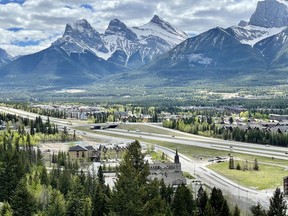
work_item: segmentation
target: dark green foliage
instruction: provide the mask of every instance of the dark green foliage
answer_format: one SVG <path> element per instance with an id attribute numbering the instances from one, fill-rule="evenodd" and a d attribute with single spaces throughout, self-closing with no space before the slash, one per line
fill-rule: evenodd
<path id="1" fill-rule="evenodd" d="M 168 186 L 166 186 L 163 179 L 160 182 L 160 195 L 162 199 L 166 201 L 166 203 L 171 204 L 173 195 L 174 194 L 173 189 L 170 185 Z"/>
<path id="2" fill-rule="evenodd" d="M 257 159 L 255 159 L 253 168 L 255 171 L 259 171 L 259 167 Z"/>
<path id="3" fill-rule="evenodd" d="M 267 210 L 267 215 L 270 216 L 286 216 L 287 204 L 285 200 L 284 201 L 284 196 L 283 192 L 281 192 L 279 188 L 277 188 L 274 193 L 273 197 L 270 198 L 270 204 L 268 212 Z"/>
<path id="4" fill-rule="evenodd" d="M 66 214 L 66 206 L 65 202 L 64 197 L 58 190 L 53 190 L 51 194 L 50 201 L 47 208 L 44 212 L 44 215 L 47 216 L 65 216 Z"/>
<path id="5" fill-rule="evenodd" d="M 24 167 L 27 162 L 27 159 L 26 161 L 22 161 L 21 156 L 21 154 L 25 155 L 25 152 L 7 151 L 5 151 L 2 159 L 0 162 L 1 163 L 0 170 L 0 201 L 4 201 L 4 200 L 8 201 L 10 200 L 17 185 L 19 180 L 20 179 L 24 176 L 25 172 L 25 167 Z"/>
<path id="6" fill-rule="evenodd" d="M 102 185 L 106 184 L 105 183 L 105 178 L 103 173 L 102 166 L 100 166 L 98 170 L 97 176 L 98 180 L 98 183 Z"/>
<path id="7" fill-rule="evenodd" d="M 198 212 L 198 216 L 205 216 L 204 212 L 208 201 L 208 196 L 205 190 L 203 189 L 202 185 L 201 185 L 198 191 L 197 196 L 196 203 Z"/>
<path id="8" fill-rule="evenodd" d="M 182 186 L 178 186 L 177 190 L 176 190 L 174 198 L 171 205 L 171 208 L 174 216 L 179 216 L 177 215 L 186 216 L 193 215 L 194 211 L 196 210 L 194 201 L 191 193 L 188 188 L 184 185 L 180 185 Z"/>
<path id="9" fill-rule="evenodd" d="M 230 156 L 229 163 L 229 169 L 234 169 L 235 168 L 234 165 L 234 160 L 233 156 Z"/>
<path id="10" fill-rule="evenodd" d="M 79 178 L 77 176 L 71 190 L 72 191 L 69 191 L 67 198 L 67 210 L 66 215 L 69 216 L 85 216 L 84 213 L 86 202 L 85 193 L 84 195 L 84 190 L 83 186 L 82 186 Z"/>
<path id="11" fill-rule="evenodd" d="M 211 195 L 209 201 L 211 207 L 215 213 L 215 216 L 222 216 L 222 210 L 224 214 L 225 213 L 229 212 L 229 208 L 225 199 L 224 198 L 221 190 L 214 187 L 212 190 Z"/>
<path id="12" fill-rule="evenodd" d="M 34 215 L 32 214 L 36 212 L 36 201 L 33 195 L 28 191 L 27 187 L 26 180 L 23 178 L 19 183 L 14 194 L 13 195 L 11 201 L 11 206 L 13 210 L 13 215 L 16 216 L 29 216 Z"/>
<path id="13" fill-rule="evenodd" d="M 267 215 L 265 210 L 263 208 L 259 202 L 257 204 L 250 207 L 250 210 L 253 216 L 265 216 Z"/>
<path id="14" fill-rule="evenodd" d="M 158 191 L 159 185 L 157 182 L 153 182 L 147 185 L 147 177 L 149 173 L 148 164 L 144 163 L 144 156 L 141 152 L 141 146 L 137 140 L 129 145 L 127 152 L 124 157 L 124 160 L 120 164 L 118 176 L 118 179 L 113 190 L 111 204 L 111 210 L 117 215 L 132 215 L 139 216 L 149 212 L 150 215 L 159 214 L 162 212 L 165 213 L 167 209 L 159 208 L 151 208 L 151 206 L 155 206 L 157 202 L 157 206 L 165 206 L 164 200 L 162 200 Z"/>
<path id="15" fill-rule="evenodd" d="M 237 204 L 234 209 L 234 211 L 232 215 L 233 216 L 240 216 L 240 210 Z"/>
<path id="16" fill-rule="evenodd" d="M 223 215 L 227 216 L 225 215 L 229 216 L 230 215 L 230 211 L 226 200 L 224 200 L 222 204 L 221 210 L 219 216 L 225 216 Z"/>

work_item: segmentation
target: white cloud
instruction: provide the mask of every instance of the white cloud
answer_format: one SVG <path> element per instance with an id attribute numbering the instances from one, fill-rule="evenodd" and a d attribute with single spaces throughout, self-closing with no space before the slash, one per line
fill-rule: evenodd
<path id="1" fill-rule="evenodd" d="M 124 22 L 127 26 L 140 26 L 148 22 L 155 13 L 179 29 L 191 33 L 200 33 L 216 26 L 226 27 L 237 24 L 241 19 L 248 20 L 255 9 L 257 4 L 257 0 L 170 0 L 162 1 L 148 0 L 144 1 L 136 0 L 88 0 L 79 2 L 78 0 L 27 0 L 22 5 L 15 3 L 0 5 L 0 47 L 4 48 L 12 55 L 21 55 L 38 51 L 49 46 L 59 35 L 63 34 L 66 23 L 70 23 L 83 18 L 87 19 L 96 30 L 100 32 L 104 32 L 108 25 L 111 19 L 117 18 Z M 23 47 L 12 45 L 16 40 L 21 41 L 40 41 L 39 45 Z M 24 30 L 15 32 L 7 31 L 8 28 L 23 28 Z M 91 5 L 94 9 L 92 10 L 81 7 L 82 4 Z"/>

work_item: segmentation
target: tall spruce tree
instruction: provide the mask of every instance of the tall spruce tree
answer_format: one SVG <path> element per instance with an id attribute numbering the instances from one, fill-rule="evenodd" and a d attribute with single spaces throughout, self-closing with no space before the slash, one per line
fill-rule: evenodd
<path id="1" fill-rule="evenodd" d="M 11 206 L 13 210 L 13 215 L 16 216 L 29 216 L 34 215 L 32 214 L 36 212 L 36 201 L 35 197 L 31 194 L 27 187 L 26 179 L 25 178 L 21 179 L 11 200 Z"/>
<path id="2" fill-rule="evenodd" d="M 193 199 L 192 195 L 188 188 L 184 185 L 180 185 L 182 186 L 178 186 L 177 190 L 176 190 L 174 198 L 171 205 L 172 211 L 174 216 L 182 215 L 183 216 L 188 216 L 193 215 L 196 209 L 195 203 Z"/>
<path id="3" fill-rule="evenodd" d="M 207 204 L 208 200 L 209 199 L 207 194 L 205 190 L 203 189 L 202 185 L 201 185 L 198 191 L 197 196 L 196 202 L 198 214 L 198 216 L 205 216 L 204 214 L 205 208 Z"/>
<path id="4" fill-rule="evenodd" d="M 265 210 L 263 208 L 259 202 L 257 204 L 250 207 L 250 210 L 253 216 L 265 216 L 267 215 Z"/>
<path id="5" fill-rule="evenodd" d="M 128 146 L 127 151 L 122 162 L 121 162 L 119 167 L 119 171 L 117 175 L 118 179 L 113 190 L 111 204 L 111 210 L 117 215 L 137 215 L 141 216 L 145 214 L 145 212 L 149 212 L 150 215 L 160 214 L 161 211 L 164 215 L 166 213 L 166 209 L 158 208 L 154 208 L 154 212 L 153 210 L 147 206 L 153 206 L 156 202 L 159 207 L 159 200 L 160 195 L 159 190 L 159 183 L 156 192 L 150 193 L 146 192 L 152 191 L 150 187 L 155 189 L 155 185 L 147 183 L 147 177 L 149 174 L 149 169 L 148 164 L 144 162 L 144 156 L 141 152 L 141 147 L 139 142 L 135 141 Z M 160 200 L 162 203 L 166 203 L 161 199 Z"/>
<path id="6" fill-rule="evenodd" d="M 67 208 L 66 215 L 69 216 L 86 216 L 84 215 L 86 203 L 86 198 L 84 193 L 84 189 L 80 182 L 79 178 L 77 176 L 72 187 L 72 190 L 70 190 L 67 196 Z"/>
<path id="7" fill-rule="evenodd" d="M 52 190 L 50 201 L 47 208 L 44 212 L 44 216 L 65 216 L 66 214 L 66 206 L 65 202 L 64 197 L 60 192 L 60 191 L 53 189 L 53 192 Z"/>
<path id="8" fill-rule="evenodd" d="M 270 198 L 270 204 L 268 212 L 267 210 L 267 215 L 270 216 L 286 216 L 287 210 L 287 204 L 285 200 L 284 199 L 284 195 L 279 188 L 277 188 L 274 193 L 273 197 Z"/>

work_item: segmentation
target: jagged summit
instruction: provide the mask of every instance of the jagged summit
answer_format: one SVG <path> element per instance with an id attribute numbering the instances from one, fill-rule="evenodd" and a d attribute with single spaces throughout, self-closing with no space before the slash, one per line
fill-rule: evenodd
<path id="1" fill-rule="evenodd" d="M 129 40 L 133 40 L 137 39 L 137 35 L 129 28 L 122 22 L 121 21 L 117 19 L 112 19 L 114 20 L 111 20 L 108 26 L 108 27 L 105 32 L 105 35 L 117 35 L 122 36 L 128 39 Z"/>
<path id="2" fill-rule="evenodd" d="M 12 56 L 9 55 L 4 49 L 0 48 L 0 66 L 1 66 L 8 63 L 12 60 Z"/>
<path id="3" fill-rule="evenodd" d="M 258 2 L 256 10 L 250 19 L 249 24 L 252 25 L 269 28 L 275 27 L 279 28 L 280 27 L 288 26 L 288 9 L 287 5 L 288 5 L 287 1 L 281 0 L 283 1 L 277 0 L 266 0 L 264 1 L 260 1 Z"/>
<path id="4" fill-rule="evenodd" d="M 146 24 L 139 28 L 146 29 L 150 29 L 155 31 L 160 32 L 163 30 L 164 30 L 172 34 L 176 35 L 185 39 L 188 38 L 188 35 L 185 33 L 181 31 L 179 31 L 175 28 L 168 22 L 161 18 L 157 15 L 154 15 L 152 19 Z"/>
<path id="5" fill-rule="evenodd" d="M 63 36 L 53 43 L 52 45 L 59 46 L 64 50 L 70 55 L 70 53 L 81 53 L 85 51 L 85 50 L 89 50 L 93 52 L 97 52 L 97 51 L 105 53 L 109 52 L 108 51 L 105 47 L 100 35 L 90 24 L 86 19 L 82 19 L 70 24 L 66 24 L 65 32 L 64 32 Z"/>

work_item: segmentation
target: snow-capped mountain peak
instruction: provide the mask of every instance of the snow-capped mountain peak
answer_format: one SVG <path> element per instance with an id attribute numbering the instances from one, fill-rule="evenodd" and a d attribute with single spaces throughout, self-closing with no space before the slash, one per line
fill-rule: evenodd
<path id="1" fill-rule="evenodd" d="M 128 39 L 129 40 L 133 40 L 137 39 L 137 35 L 129 28 L 122 22 L 121 21 L 117 19 L 114 19 L 109 23 L 108 27 L 105 32 L 105 35 L 117 35 L 122 36 Z"/>

